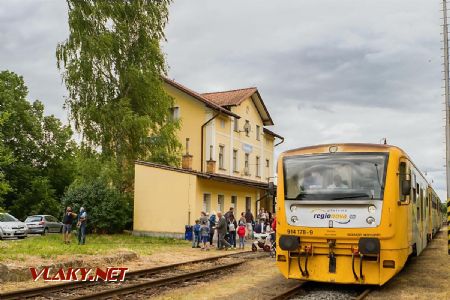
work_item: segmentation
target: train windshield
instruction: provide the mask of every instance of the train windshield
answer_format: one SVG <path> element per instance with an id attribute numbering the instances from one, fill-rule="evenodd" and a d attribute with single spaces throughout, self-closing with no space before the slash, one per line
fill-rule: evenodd
<path id="1" fill-rule="evenodd" d="M 373 199 L 378 200 L 382 200 L 384 192 L 385 176 L 388 156 L 387 153 L 332 153 L 328 154 L 295 156 L 285 158 L 283 163 L 284 165 L 284 174 L 285 200 L 344 200 L 348 199 L 363 200 Z"/>

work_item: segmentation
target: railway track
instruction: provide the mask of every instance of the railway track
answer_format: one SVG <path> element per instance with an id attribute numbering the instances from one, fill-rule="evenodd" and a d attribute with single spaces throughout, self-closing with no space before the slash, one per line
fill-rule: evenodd
<path id="1" fill-rule="evenodd" d="M 335 285 L 331 285 L 324 283 L 307 282 L 305 281 L 294 287 L 270 299 L 273 300 L 277 300 L 318 299 L 344 299 L 361 300 L 365 299 L 367 295 L 371 292 L 372 288 L 366 288 L 363 286 L 355 286 Z"/>
<path id="2" fill-rule="evenodd" d="M 136 293 L 143 293 L 147 294 L 164 287 L 168 287 L 188 281 L 192 281 L 205 276 L 222 272 L 236 267 L 245 262 L 244 258 L 256 258 L 261 256 L 250 251 L 234 253 L 185 262 L 129 272 L 127 274 L 124 282 L 115 283 L 97 282 L 72 282 L 36 288 L 27 289 L 3 293 L 0 294 L 0 299 L 63 299 L 101 299 L 118 297 L 123 298 L 127 295 L 132 295 Z M 202 269 L 189 270 L 189 267 L 196 267 L 200 266 Z M 241 260 L 238 261 L 232 261 L 237 258 Z"/>

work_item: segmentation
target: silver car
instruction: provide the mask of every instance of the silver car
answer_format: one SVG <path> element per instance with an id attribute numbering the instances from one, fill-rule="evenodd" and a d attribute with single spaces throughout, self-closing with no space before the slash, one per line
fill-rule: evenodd
<path id="1" fill-rule="evenodd" d="M 62 232 L 63 223 L 56 218 L 50 215 L 34 215 L 26 218 L 25 222 L 28 228 L 28 233 L 35 233 L 44 235 L 51 232 L 58 233 Z"/>
<path id="2" fill-rule="evenodd" d="M 20 239 L 24 239 L 27 235 L 28 228 L 26 224 L 25 223 L 20 221 L 11 215 L 7 213 L 0 213 L 0 239 L 8 238 L 12 238 L 16 237 Z"/>

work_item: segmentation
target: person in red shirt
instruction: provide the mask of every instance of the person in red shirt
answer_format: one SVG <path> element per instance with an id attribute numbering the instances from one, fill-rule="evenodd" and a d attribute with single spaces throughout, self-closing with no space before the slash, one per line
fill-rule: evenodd
<path id="1" fill-rule="evenodd" d="M 239 249 L 244 249 L 245 241 L 246 228 L 244 224 L 240 222 L 240 224 L 237 231 L 239 238 Z"/>

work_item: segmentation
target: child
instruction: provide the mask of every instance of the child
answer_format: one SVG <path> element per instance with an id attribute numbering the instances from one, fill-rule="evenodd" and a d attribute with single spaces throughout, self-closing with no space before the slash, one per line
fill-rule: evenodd
<path id="1" fill-rule="evenodd" d="M 200 248 L 199 244 L 200 242 L 200 231 L 201 225 L 200 227 L 200 222 L 199 220 L 195 220 L 196 225 L 195 223 L 193 230 L 194 232 L 192 247 L 193 248 Z"/>
<path id="2" fill-rule="evenodd" d="M 203 249 L 201 250 L 209 250 L 208 245 L 210 238 L 210 228 L 207 221 L 205 220 L 203 220 L 201 226 L 200 233 L 201 237 L 201 241 L 203 244 L 201 248 Z"/>
<path id="3" fill-rule="evenodd" d="M 246 226 L 242 223 L 240 223 L 240 224 L 237 231 L 239 238 L 239 249 L 244 249 L 245 242 Z"/>

